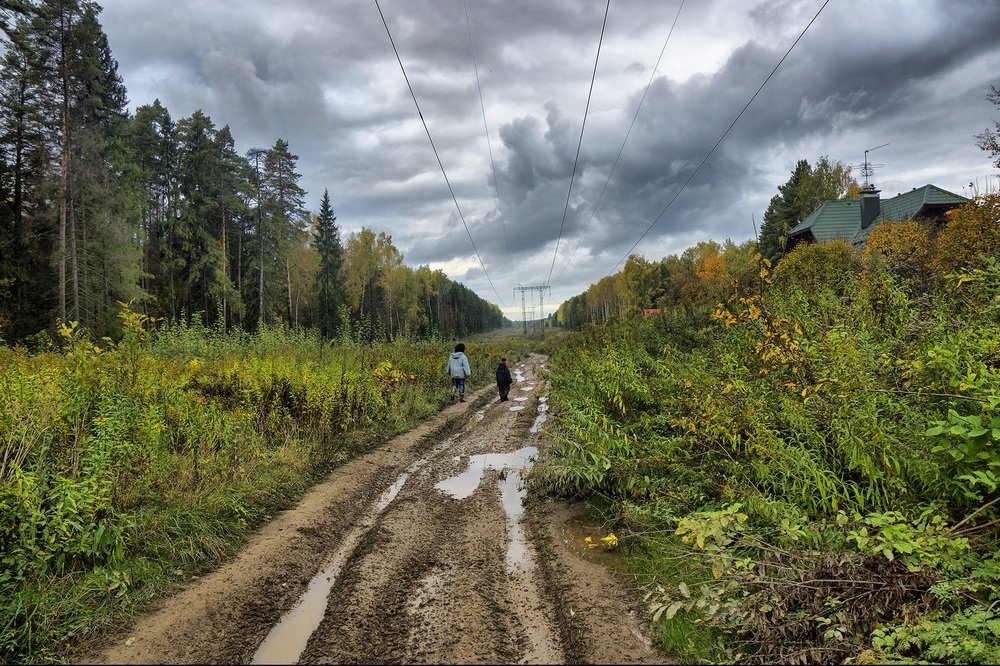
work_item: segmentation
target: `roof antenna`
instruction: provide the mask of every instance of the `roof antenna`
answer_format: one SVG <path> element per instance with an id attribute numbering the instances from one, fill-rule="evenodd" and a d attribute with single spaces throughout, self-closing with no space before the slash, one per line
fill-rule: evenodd
<path id="1" fill-rule="evenodd" d="M 863 186 L 867 189 L 869 186 L 869 177 L 874 174 L 874 169 L 884 167 L 884 164 L 873 164 L 868 161 L 868 153 L 886 146 L 890 145 L 888 142 L 872 148 L 864 150 L 864 162 L 860 165 L 853 165 L 851 169 L 860 169 L 865 181 Z"/>

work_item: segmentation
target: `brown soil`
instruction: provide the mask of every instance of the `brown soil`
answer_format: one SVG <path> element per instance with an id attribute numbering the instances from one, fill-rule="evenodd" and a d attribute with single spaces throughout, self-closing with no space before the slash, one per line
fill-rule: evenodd
<path id="1" fill-rule="evenodd" d="M 561 503 L 526 497 L 519 477 L 543 445 L 536 418 L 544 412 L 544 383 L 537 378 L 542 356 L 532 356 L 519 368 L 524 378 L 512 387 L 510 402 L 498 402 L 494 388 L 487 388 L 448 408 L 412 431 L 342 466 L 309 492 L 298 505 L 266 524 L 234 559 L 167 600 L 101 651 L 81 660 L 88 663 L 659 663 L 664 660 L 646 638 L 631 594 L 596 552 L 585 549 L 582 517 Z"/>

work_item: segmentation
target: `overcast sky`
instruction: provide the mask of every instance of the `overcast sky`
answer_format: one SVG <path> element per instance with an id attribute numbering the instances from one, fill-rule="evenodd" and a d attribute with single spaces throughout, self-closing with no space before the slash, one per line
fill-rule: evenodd
<path id="1" fill-rule="evenodd" d="M 544 285 L 555 260 L 545 312 L 607 275 L 676 194 L 675 202 L 634 251 L 654 261 L 706 239 L 744 241 L 798 160 L 827 156 L 851 165 L 862 162 L 865 149 L 889 143 L 870 155 L 883 198 L 930 183 L 967 196 L 974 181 L 983 191 L 997 173 L 974 140 L 1000 113 L 984 99 L 991 84 L 1000 86 L 1000 3 L 996 0 L 832 0 L 735 127 L 686 188 L 678 191 L 820 7 L 824 0 L 687 0 L 678 16 L 679 0 L 612 0 L 568 213 L 564 213 L 606 2 L 592 0 L 379 0 L 462 212 L 496 291 L 484 274 L 435 158 L 373 0 L 196 0 L 103 0 L 102 20 L 134 108 L 159 98 L 176 120 L 202 108 L 218 126 L 230 125 L 241 152 L 285 138 L 297 156 L 308 208 L 315 210 L 328 187 L 344 238 L 364 226 L 389 233 L 409 264 L 440 268 L 520 320 L 520 296 L 512 296 L 515 285 Z M 607 179 L 676 15 L 677 23 L 610 183 Z M 477 90 L 466 8 L 478 67 L 490 145 Z"/>

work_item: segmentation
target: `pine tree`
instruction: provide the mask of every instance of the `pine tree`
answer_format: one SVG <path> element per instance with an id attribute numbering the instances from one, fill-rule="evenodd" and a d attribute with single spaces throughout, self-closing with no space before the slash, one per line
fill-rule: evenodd
<path id="1" fill-rule="evenodd" d="M 5 30 L 9 38 L 0 66 L 0 317 L 1 335 L 15 340 L 46 327 L 51 309 L 55 307 L 55 275 L 51 262 L 56 231 L 55 222 L 48 213 L 47 202 L 52 196 L 50 187 L 55 146 L 52 137 L 43 64 L 46 51 L 39 45 L 36 32 L 28 19 L 23 17 Z"/>
<path id="2" fill-rule="evenodd" d="M 262 183 L 264 193 L 266 225 L 273 231 L 273 244 L 271 248 L 270 266 L 262 266 L 263 270 L 272 269 L 275 279 L 271 280 L 272 287 L 278 287 L 273 293 L 272 303 L 281 299 L 280 285 L 284 284 L 285 308 L 286 320 L 291 324 L 293 320 L 293 296 L 290 263 L 296 248 L 305 244 L 305 217 L 304 200 L 305 192 L 298 184 L 300 175 L 295 171 L 298 157 L 290 152 L 288 143 L 279 137 L 265 155 Z"/>
<path id="3" fill-rule="evenodd" d="M 343 252 L 336 223 L 336 216 L 332 208 L 328 190 L 324 190 L 319 213 L 316 219 L 316 226 L 313 245 L 319 256 L 320 264 L 317 278 L 318 306 L 317 319 L 323 336 L 332 337 L 338 324 L 338 310 L 343 300 L 343 289 L 340 277 L 340 273 L 343 260 Z"/>
<path id="4" fill-rule="evenodd" d="M 80 14 L 71 34 L 72 58 L 69 63 L 72 88 L 71 113 L 72 163 L 77 167 L 70 172 L 70 211 L 75 232 L 73 263 L 76 268 L 74 286 L 74 308 L 79 320 L 102 336 L 118 327 L 117 302 L 145 298 L 141 286 L 141 248 L 137 240 L 141 227 L 142 200 L 141 179 L 128 139 L 127 94 L 106 36 L 98 21 L 99 7 L 93 3 L 80 3 Z"/>
<path id="5" fill-rule="evenodd" d="M 6 211 L 9 221 L 7 239 L 19 258 L 10 278 L 18 328 L 48 317 L 51 306 L 59 319 L 77 319 L 101 334 L 116 322 L 112 314 L 115 301 L 141 296 L 137 243 L 139 203 L 136 173 L 127 139 L 126 93 L 105 35 L 98 21 L 99 6 L 83 0 L 44 0 L 36 5 L 31 16 L 4 30 L 12 37 L 4 56 L 2 145 L 9 150 L 8 173 L 12 200 Z M 56 276 L 47 276 L 49 264 L 55 268 Z"/>
<path id="6" fill-rule="evenodd" d="M 783 251 L 785 237 L 790 229 L 798 224 L 800 212 L 797 204 L 796 197 L 801 182 L 806 178 L 810 168 L 808 160 L 799 160 L 788 181 L 778 187 L 779 194 L 772 197 L 768 209 L 764 214 L 760 234 L 759 242 L 761 254 L 772 261 L 776 261 Z"/>
<path id="7" fill-rule="evenodd" d="M 171 306 L 175 305 L 171 246 L 173 229 L 171 223 L 175 218 L 177 152 L 174 124 L 167 109 L 156 99 L 152 104 L 139 107 L 131 123 L 130 144 L 139 173 L 140 186 L 144 194 L 141 206 L 142 230 L 141 236 L 143 249 L 141 286 L 153 299 L 158 314 L 168 313 L 176 319 L 177 313 Z M 144 307 L 149 315 L 149 309 L 144 301 Z"/>
<path id="8" fill-rule="evenodd" d="M 241 296 L 234 282 L 233 264 L 239 266 L 241 259 L 239 253 L 233 254 L 230 229 L 233 219 L 241 220 L 248 210 L 247 201 L 251 190 L 250 167 L 246 160 L 237 153 L 230 128 L 227 124 L 219 130 L 215 138 L 216 163 L 218 170 L 215 179 L 219 221 L 219 243 L 222 254 L 222 275 L 218 280 L 223 287 L 221 308 L 226 328 L 231 324 L 230 313 L 235 311 L 238 315 L 242 315 L 243 307 Z"/>
<path id="9" fill-rule="evenodd" d="M 779 194 L 773 197 L 764 216 L 759 239 L 759 252 L 775 263 L 783 253 L 785 239 L 789 231 L 826 200 L 838 199 L 846 195 L 856 184 L 851 177 L 849 167 L 838 161 L 832 162 L 824 155 L 813 168 L 807 160 L 799 160 L 788 181 L 779 186 Z"/>
<path id="10" fill-rule="evenodd" d="M 265 269 L 268 264 L 266 259 L 269 237 L 268 228 L 265 224 L 265 194 L 263 176 L 264 162 L 267 150 L 252 147 L 247 154 L 247 159 L 251 166 L 254 209 L 254 215 L 252 227 L 258 253 L 254 260 L 250 262 L 250 268 L 257 268 L 257 322 L 258 328 L 266 324 L 266 308 Z"/>

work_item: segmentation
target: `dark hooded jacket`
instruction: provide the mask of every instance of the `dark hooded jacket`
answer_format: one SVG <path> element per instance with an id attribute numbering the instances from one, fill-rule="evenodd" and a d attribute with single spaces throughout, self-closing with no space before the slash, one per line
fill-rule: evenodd
<path id="1" fill-rule="evenodd" d="M 511 385 L 513 380 L 509 368 L 506 364 L 500 363 L 496 370 L 496 381 L 498 386 L 502 387 Z"/>

